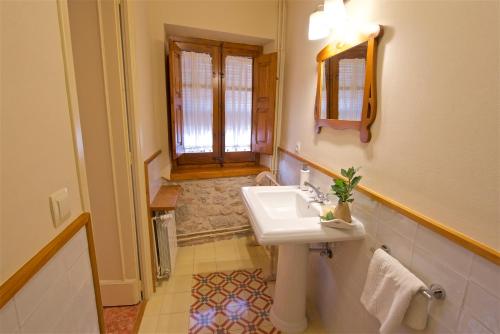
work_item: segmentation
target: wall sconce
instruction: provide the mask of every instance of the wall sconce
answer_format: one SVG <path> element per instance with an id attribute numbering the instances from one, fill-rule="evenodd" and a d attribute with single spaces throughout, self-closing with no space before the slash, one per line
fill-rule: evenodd
<path id="1" fill-rule="evenodd" d="M 350 42 L 356 38 L 358 34 L 370 36 L 371 35 L 377 35 L 380 27 L 376 24 L 361 24 L 355 25 L 349 18 L 344 4 L 344 0 L 324 0 L 324 5 L 319 5 L 317 10 L 310 15 L 309 24 L 309 40 L 316 40 L 325 38 L 332 34 L 333 39 L 341 43 Z"/>
<path id="2" fill-rule="evenodd" d="M 319 5 L 316 11 L 311 14 L 309 19 L 309 23 L 308 40 L 317 40 L 322 39 L 326 37 L 330 34 L 330 29 L 329 24 L 328 17 L 326 13 L 323 9 L 323 5 Z"/>
<path id="3" fill-rule="evenodd" d="M 328 16 L 329 26 L 331 30 L 339 29 L 343 29 L 347 23 L 348 19 L 346 9 L 344 5 L 344 0 L 325 0 L 324 5 L 324 10 L 327 16 Z"/>
<path id="4" fill-rule="evenodd" d="M 330 35 L 330 33 L 335 32 L 344 31 L 348 24 L 348 20 L 346 11 L 343 0 L 325 0 L 323 5 L 319 5 L 317 10 L 310 15 L 309 24 L 309 40 L 316 40 L 324 38 Z"/>

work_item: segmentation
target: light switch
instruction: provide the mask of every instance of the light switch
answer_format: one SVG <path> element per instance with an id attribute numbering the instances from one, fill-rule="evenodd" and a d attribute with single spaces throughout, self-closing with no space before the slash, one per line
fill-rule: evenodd
<path id="1" fill-rule="evenodd" d="M 54 226 L 57 227 L 69 217 L 71 212 L 68 189 L 67 188 L 63 188 L 51 194 L 50 199 L 51 209 Z"/>

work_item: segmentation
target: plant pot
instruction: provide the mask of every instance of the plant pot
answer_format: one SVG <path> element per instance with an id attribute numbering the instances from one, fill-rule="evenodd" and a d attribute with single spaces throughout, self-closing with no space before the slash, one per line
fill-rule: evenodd
<path id="1" fill-rule="evenodd" d="M 339 202 L 335 209 L 334 213 L 333 213 L 335 217 L 343 220 L 349 223 L 351 223 L 352 222 L 350 209 L 348 203 L 346 202 Z"/>

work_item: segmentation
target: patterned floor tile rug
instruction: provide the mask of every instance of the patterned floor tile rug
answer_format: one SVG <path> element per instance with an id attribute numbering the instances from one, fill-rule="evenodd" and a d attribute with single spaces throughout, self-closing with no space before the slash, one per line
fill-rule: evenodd
<path id="1" fill-rule="evenodd" d="M 190 315 L 189 334 L 198 334 L 214 333 L 219 334 L 234 334 L 238 333 L 253 334 L 280 333 L 273 325 L 269 318 L 269 313 L 272 303 L 272 298 L 269 294 L 267 283 L 263 279 L 262 269 L 250 269 L 225 272 L 218 272 L 193 275 L 194 279 L 192 294 L 194 301 L 190 309 Z"/>
<path id="2" fill-rule="evenodd" d="M 108 307 L 104 307 L 103 313 L 104 317 L 105 329 L 107 334 L 131 334 L 135 332 L 135 329 L 138 325 L 139 315 L 141 311 L 142 303 L 138 303 L 140 304 L 130 306 Z"/>

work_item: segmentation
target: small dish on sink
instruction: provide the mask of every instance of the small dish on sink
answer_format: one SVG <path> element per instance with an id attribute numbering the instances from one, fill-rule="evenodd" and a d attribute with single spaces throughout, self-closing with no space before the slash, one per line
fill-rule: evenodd
<path id="1" fill-rule="evenodd" d="M 320 223 L 325 226 L 327 227 L 341 229 L 351 229 L 355 226 L 353 225 L 355 224 L 349 223 L 341 219 L 337 218 L 333 215 L 334 209 L 330 207 L 322 207 L 322 214 L 320 217 Z"/>
<path id="2" fill-rule="evenodd" d="M 354 226 L 354 224 L 343 221 L 345 220 L 335 218 L 330 220 L 325 220 L 321 218 L 320 217 L 320 221 L 322 225 L 332 228 L 345 229 L 352 229 Z"/>

